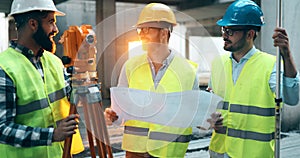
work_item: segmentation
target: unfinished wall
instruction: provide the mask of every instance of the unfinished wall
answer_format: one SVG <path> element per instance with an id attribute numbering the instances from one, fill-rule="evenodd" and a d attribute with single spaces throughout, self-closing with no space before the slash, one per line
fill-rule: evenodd
<path id="1" fill-rule="evenodd" d="M 287 32 L 289 36 L 289 40 L 292 53 L 297 66 L 297 69 L 300 70 L 300 46 L 299 42 L 300 32 L 299 30 L 300 26 L 300 10 L 298 9 L 300 6 L 300 0 L 290 0 L 286 1 L 282 0 L 283 5 L 282 6 L 283 11 L 282 14 L 283 19 L 282 20 L 282 26 L 287 29 Z M 265 0 L 261 0 L 262 9 L 264 12 L 266 24 L 262 29 L 261 44 L 262 50 L 270 53 L 276 55 L 276 49 L 273 45 L 273 41 L 271 37 L 272 37 L 273 31 L 276 25 L 276 1 Z M 297 106 L 291 106 L 285 105 L 283 109 L 282 116 L 282 130 L 285 131 L 296 129 L 299 129 L 300 123 L 300 116 L 299 112 L 300 108 L 299 102 Z"/>

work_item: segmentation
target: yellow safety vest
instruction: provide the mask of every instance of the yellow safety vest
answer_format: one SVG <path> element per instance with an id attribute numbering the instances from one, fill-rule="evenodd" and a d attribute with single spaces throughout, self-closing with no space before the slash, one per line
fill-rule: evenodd
<path id="1" fill-rule="evenodd" d="M 49 52 L 44 51 L 41 61 L 44 74 L 44 82 L 39 73 L 29 60 L 23 55 L 12 48 L 8 48 L 6 51 L 0 54 L 1 61 L 0 65 L 6 73 L 12 80 L 16 88 L 17 102 L 17 114 L 15 118 L 15 123 L 33 127 L 47 128 L 48 127 L 56 127 L 56 123 L 68 116 L 70 105 L 67 99 L 66 95 L 62 64 L 59 58 Z M 0 144 L 0 151 L 3 157 L 11 158 L 12 157 L 34 157 L 38 158 L 43 157 L 56 158 L 61 158 L 62 154 L 62 148 L 63 142 L 54 142 L 49 146 L 38 146 L 22 148 L 24 147 L 16 147 L 4 144 Z M 71 152 L 75 154 L 85 150 L 78 130 L 73 137 Z"/>
<path id="2" fill-rule="evenodd" d="M 233 158 L 271 158 L 275 155 L 273 155 L 275 123 L 275 106 L 274 95 L 269 86 L 269 79 L 275 63 L 275 57 L 263 52 L 256 52 L 247 62 L 244 66 L 235 85 L 233 84 L 232 73 L 232 64 L 228 54 L 223 56 L 220 60 L 214 61 L 212 67 L 212 87 L 214 92 L 218 95 L 224 97 L 224 102 L 223 107 L 218 107 L 224 118 L 223 124 L 224 128 L 213 133 L 209 149 L 218 153 L 226 153 Z"/>
<path id="3" fill-rule="evenodd" d="M 143 153 L 147 152 L 151 155 L 157 157 L 184 157 L 192 132 L 192 128 L 180 128 L 167 126 L 135 120 L 130 120 L 125 123 L 125 128 L 123 138 L 122 149 L 133 152 Z M 150 66 L 147 60 L 146 54 L 144 55 L 138 56 L 131 59 L 126 63 L 126 72 L 129 88 L 132 88 L 163 93 L 178 92 L 192 89 L 196 75 L 197 64 L 187 60 L 182 60 L 182 58 L 175 56 L 161 80 L 158 86 L 155 89 L 150 67 Z"/>

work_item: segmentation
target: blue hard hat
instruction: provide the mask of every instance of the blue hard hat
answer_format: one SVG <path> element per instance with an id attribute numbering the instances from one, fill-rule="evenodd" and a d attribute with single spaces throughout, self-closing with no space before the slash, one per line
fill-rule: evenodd
<path id="1" fill-rule="evenodd" d="M 223 18 L 217 21 L 217 25 L 222 26 L 230 26 L 243 25 L 256 26 L 260 26 L 264 25 L 264 22 L 263 13 L 260 7 L 254 2 L 250 0 L 236 0 L 235 2 L 230 5 L 227 9 Z"/>

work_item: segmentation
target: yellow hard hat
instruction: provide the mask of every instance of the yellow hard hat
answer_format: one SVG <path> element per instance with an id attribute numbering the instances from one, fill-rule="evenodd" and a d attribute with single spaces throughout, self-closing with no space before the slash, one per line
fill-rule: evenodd
<path id="1" fill-rule="evenodd" d="M 141 12 L 137 23 L 136 26 L 138 27 L 143 24 L 147 23 L 160 22 L 165 22 L 170 24 L 173 26 L 177 25 L 176 24 L 176 19 L 174 14 L 172 10 L 166 5 L 159 3 L 151 3 L 147 5 L 146 5 Z"/>
<path id="2" fill-rule="evenodd" d="M 37 10 L 42 11 L 53 11 L 57 14 L 55 15 L 62 16 L 66 14 L 58 10 L 57 9 L 54 4 L 53 0 L 13 0 L 13 2 L 11 6 L 11 11 L 9 15 L 10 16 L 17 14 L 19 14 L 23 13 Z"/>

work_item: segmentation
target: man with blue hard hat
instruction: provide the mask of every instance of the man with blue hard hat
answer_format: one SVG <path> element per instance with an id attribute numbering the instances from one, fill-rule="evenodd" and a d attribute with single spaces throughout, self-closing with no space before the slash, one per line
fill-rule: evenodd
<path id="1" fill-rule="evenodd" d="M 263 13 L 260 7 L 254 2 L 250 0 L 237 0 L 228 7 L 224 16 L 216 23 L 221 27 L 222 35 L 224 42 L 224 50 L 231 52 L 226 54 L 215 60 L 212 64 L 211 78 L 208 89 L 212 90 L 216 94 L 224 97 L 224 105 L 218 109 L 224 119 L 222 128 L 215 128 L 211 140 L 209 148 L 211 158 L 229 157 L 236 158 L 251 158 L 255 157 L 264 158 L 274 158 L 275 108 L 276 70 L 276 57 L 259 50 L 254 46 L 254 41 L 257 35 L 264 23 Z M 279 47 L 283 61 L 284 72 L 282 72 L 283 78 L 282 84 L 283 102 L 290 105 L 297 105 L 299 98 L 299 79 L 292 54 L 289 47 L 289 40 L 285 29 L 281 28 L 275 28 L 273 38 L 275 47 Z"/>

